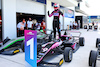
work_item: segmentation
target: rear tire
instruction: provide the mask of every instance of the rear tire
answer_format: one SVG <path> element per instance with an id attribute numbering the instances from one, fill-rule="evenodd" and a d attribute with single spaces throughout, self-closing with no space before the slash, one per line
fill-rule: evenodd
<path id="1" fill-rule="evenodd" d="M 92 50 L 90 51 L 89 60 L 89 66 L 92 66 L 91 56 Z"/>
<path id="2" fill-rule="evenodd" d="M 65 62 L 71 62 L 72 60 L 73 55 L 73 51 L 72 48 L 68 47 L 67 46 L 64 50 L 64 58 Z"/>
<path id="3" fill-rule="evenodd" d="M 79 44 L 80 46 L 84 46 L 85 42 L 85 41 L 84 37 L 80 37 L 79 40 Z"/>
<path id="4" fill-rule="evenodd" d="M 24 45 L 25 41 L 24 40 L 21 44 L 21 48 L 24 53 L 25 51 L 25 49 Z"/>
<path id="5" fill-rule="evenodd" d="M 97 38 L 96 43 L 96 47 L 97 49 L 99 42 L 100 44 L 100 38 Z"/>
<path id="6" fill-rule="evenodd" d="M 97 54 L 97 52 L 96 51 L 92 51 L 90 52 L 89 61 L 89 66 L 96 67 Z"/>

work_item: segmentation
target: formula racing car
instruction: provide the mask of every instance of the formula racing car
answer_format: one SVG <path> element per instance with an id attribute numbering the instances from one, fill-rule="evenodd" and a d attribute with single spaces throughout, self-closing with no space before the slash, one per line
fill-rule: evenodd
<path id="1" fill-rule="evenodd" d="M 92 50 L 90 51 L 89 62 L 89 66 L 96 67 L 96 61 L 99 60 L 100 60 L 100 38 L 97 38 L 96 43 L 96 47 L 98 48 L 97 51 Z"/>
<path id="2" fill-rule="evenodd" d="M 37 53 L 37 63 L 38 67 L 44 66 L 42 67 L 44 67 L 49 64 L 53 65 L 53 64 L 57 66 L 58 67 L 65 61 L 66 62 L 71 62 L 72 60 L 73 53 L 80 47 L 78 46 L 84 46 L 85 41 L 83 37 L 80 37 L 81 33 L 79 32 L 71 31 L 63 30 L 61 31 L 65 31 L 63 36 L 62 34 L 60 39 L 59 37 L 56 39 L 52 39 L 52 41 L 45 44 L 41 46 L 41 48 Z M 52 55 L 56 55 L 54 54 L 58 55 L 63 54 L 63 58 L 58 62 L 60 63 L 50 63 L 46 61 L 44 61 L 45 58 L 49 56 L 49 59 Z M 79 36 L 73 36 L 67 32 L 75 33 L 79 33 Z"/>
<path id="3" fill-rule="evenodd" d="M 14 39 L 10 39 L 7 37 L 4 41 L 0 42 L 0 54 L 4 54 L 4 55 L 13 55 L 19 53 L 21 51 L 20 49 L 22 49 L 23 52 L 26 50 L 24 49 L 24 40 L 25 40 L 25 37 L 23 36 L 22 37 L 19 37 Z M 38 45 L 37 48 L 40 48 L 42 46 L 40 45 L 41 43 L 44 44 L 52 40 L 50 39 L 51 38 L 50 35 L 45 34 L 37 30 L 37 44 Z M 48 38 L 47 37 L 48 37 Z M 46 39 L 47 38 L 47 39 Z M 39 44 L 39 45 L 38 44 Z"/>

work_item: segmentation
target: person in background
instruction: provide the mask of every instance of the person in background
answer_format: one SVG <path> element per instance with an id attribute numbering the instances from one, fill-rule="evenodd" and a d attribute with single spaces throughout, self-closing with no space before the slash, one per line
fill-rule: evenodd
<path id="1" fill-rule="evenodd" d="M 44 20 L 42 20 L 41 24 L 42 30 L 43 28 L 44 33 L 46 33 L 45 28 L 46 28 L 46 24 Z"/>
<path id="2" fill-rule="evenodd" d="M 20 21 L 17 25 L 18 31 L 18 36 L 23 36 L 24 32 L 24 29 L 26 25 L 26 22 L 24 18 L 21 23 Z"/>
<path id="3" fill-rule="evenodd" d="M 72 22 L 73 26 L 72 28 L 73 28 L 74 30 L 75 26 L 74 24 L 75 24 L 73 20 L 73 24 Z"/>
<path id="4" fill-rule="evenodd" d="M 27 29 L 30 30 L 32 29 L 32 25 L 33 23 L 30 17 L 29 20 L 27 22 Z"/>
<path id="5" fill-rule="evenodd" d="M 70 21 L 70 31 L 72 29 L 73 25 L 72 21 Z"/>
<path id="6" fill-rule="evenodd" d="M 42 23 L 38 22 L 36 23 L 36 27 L 39 31 L 40 30 L 41 24 Z"/>
<path id="7" fill-rule="evenodd" d="M 96 30 L 98 30 L 98 22 L 95 22 L 94 28 L 94 32 Z"/>
<path id="8" fill-rule="evenodd" d="M 96 26 L 98 26 L 98 22 L 96 22 Z"/>
<path id="9" fill-rule="evenodd" d="M 32 26 L 34 31 L 35 29 L 36 31 L 36 26 L 37 20 L 35 19 L 32 20 L 33 24 Z"/>
<path id="10" fill-rule="evenodd" d="M 78 24 L 77 27 L 78 25 L 77 29 L 80 29 L 80 20 L 78 20 L 77 23 Z"/>
<path id="11" fill-rule="evenodd" d="M 74 24 L 75 28 L 76 30 L 77 28 L 77 22 L 76 20 Z"/>
<path id="12" fill-rule="evenodd" d="M 87 31 L 89 31 L 89 22 L 87 26 Z"/>
<path id="13" fill-rule="evenodd" d="M 79 29 L 79 25 L 80 26 L 78 22 L 77 23 L 77 29 Z"/>
<path id="14" fill-rule="evenodd" d="M 92 27 L 94 30 L 94 22 L 92 22 Z"/>

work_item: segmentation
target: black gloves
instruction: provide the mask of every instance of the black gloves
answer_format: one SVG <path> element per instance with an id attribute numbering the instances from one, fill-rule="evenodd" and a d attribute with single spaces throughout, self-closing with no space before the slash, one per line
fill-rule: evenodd
<path id="1" fill-rule="evenodd" d="M 48 17 L 49 15 L 49 10 L 48 12 Z"/>

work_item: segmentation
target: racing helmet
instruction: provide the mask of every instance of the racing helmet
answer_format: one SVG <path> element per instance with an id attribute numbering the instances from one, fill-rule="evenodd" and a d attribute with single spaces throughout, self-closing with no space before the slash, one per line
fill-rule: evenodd
<path id="1" fill-rule="evenodd" d="M 59 9 L 59 4 L 55 3 L 54 6 L 55 11 L 56 10 Z"/>

